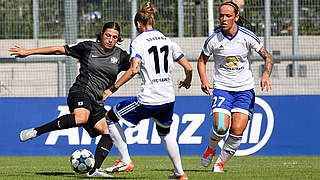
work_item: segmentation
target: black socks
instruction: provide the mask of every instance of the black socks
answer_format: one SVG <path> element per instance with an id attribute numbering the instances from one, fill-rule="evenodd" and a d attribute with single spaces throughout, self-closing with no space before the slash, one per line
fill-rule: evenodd
<path id="1" fill-rule="evenodd" d="M 73 127 L 77 127 L 76 126 L 75 116 L 72 114 L 67 114 L 60 117 L 55 120 L 48 123 L 42 126 L 35 128 L 36 131 L 38 136 L 44 133 L 50 132 L 55 130 L 66 129 Z"/>
<path id="2" fill-rule="evenodd" d="M 94 157 L 95 159 L 95 163 L 94 168 L 88 173 L 90 174 L 94 173 L 95 170 L 101 167 L 102 163 L 109 153 L 111 149 L 113 144 L 112 141 L 111 136 L 108 134 L 104 134 L 106 135 L 102 135 L 101 139 L 99 141 L 98 145 L 97 145 Z"/>

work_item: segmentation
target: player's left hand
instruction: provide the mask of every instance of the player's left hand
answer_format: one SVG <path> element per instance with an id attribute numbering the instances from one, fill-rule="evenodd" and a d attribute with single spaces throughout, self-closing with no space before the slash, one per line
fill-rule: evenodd
<path id="1" fill-rule="evenodd" d="M 266 86 L 266 91 L 269 92 L 267 91 L 271 90 L 271 83 L 269 77 L 269 75 L 265 73 L 263 73 L 260 85 L 261 86 L 261 90 L 262 92 L 265 88 Z"/>

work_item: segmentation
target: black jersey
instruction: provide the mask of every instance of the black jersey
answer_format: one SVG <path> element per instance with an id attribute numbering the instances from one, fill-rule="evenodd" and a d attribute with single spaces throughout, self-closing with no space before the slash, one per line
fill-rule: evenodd
<path id="1" fill-rule="evenodd" d="M 87 94 L 93 101 L 101 105 L 102 101 L 102 93 L 112 85 L 115 83 L 118 74 L 122 71 L 126 71 L 130 66 L 129 57 L 130 57 L 128 53 L 116 46 L 111 52 L 107 52 L 103 51 L 98 43 L 91 41 L 85 41 L 73 46 L 65 45 L 66 55 L 71 56 L 79 60 L 80 66 L 79 74 L 76 79 L 72 87 L 70 88 L 69 93 L 77 91 L 83 92 Z"/>

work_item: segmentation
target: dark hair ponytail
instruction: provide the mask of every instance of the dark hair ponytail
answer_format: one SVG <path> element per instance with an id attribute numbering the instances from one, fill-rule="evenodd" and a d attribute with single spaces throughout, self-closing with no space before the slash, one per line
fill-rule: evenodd
<path id="1" fill-rule="evenodd" d="M 236 21 L 237 25 L 238 25 L 246 28 L 250 30 L 252 30 L 252 26 L 250 21 L 249 21 L 245 18 L 239 15 L 239 18 L 237 22 Z"/>

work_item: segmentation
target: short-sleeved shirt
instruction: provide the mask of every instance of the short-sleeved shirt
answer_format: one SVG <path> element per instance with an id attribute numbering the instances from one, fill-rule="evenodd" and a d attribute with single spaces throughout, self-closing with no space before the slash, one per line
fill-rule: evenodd
<path id="1" fill-rule="evenodd" d="M 171 75 L 173 71 L 174 67 L 173 61 L 179 61 L 184 55 L 178 45 L 160 32 L 154 29 L 152 30 L 148 30 L 142 33 L 134 39 L 132 41 L 130 45 L 130 50 L 131 58 L 135 57 L 141 59 L 140 74 L 142 78 L 142 88 L 138 96 L 138 100 L 141 104 L 148 105 L 160 105 L 168 103 L 175 101 L 174 89 Z"/>
<path id="2" fill-rule="evenodd" d="M 213 79 L 214 88 L 219 89 L 231 91 L 240 91 L 249 90 L 254 88 L 254 80 L 251 67 L 251 63 L 248 58 L 251 48 L 257 52 L 261 49 L 262 45 L 263 46 L 259 39 L 254 33 L 247 29 L 241 26 L 237 26 L 237 31 L 233 37 L 229 37 L 225 36 L 221 28 L 217 29 L 206 41 L 202 49 L 203 53 L 207 56 L 213 55 L 213 57 L 215 64 L 215 71 Z"/>
<path id="3" fill-rule="evenodd" d="M 95 102 L 101 106 L 103 106 L 102 95 L 104 91 L 114 84 L 120 71 L 126 71 L 130 66 L 129 58 L 129 54 L 125 51 L 116 46 L 111 52 L 107 52 L 103 51 L 99 44 L 95 42 L 91 41 L 86 41 L 76 44 L 78 45 L 71 46 L 65 45 L 66 55 L 71 56 L 79 60 L 80 64 L 79 74 L 76 79 L 72 87 L 70 88 L 69 93 L 76 92 L 81 92 L 86 93 L 93 102 Z"/>

